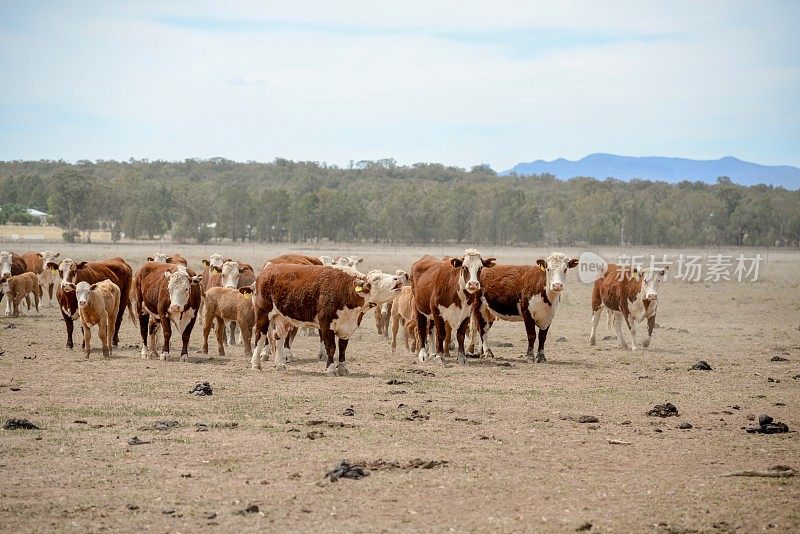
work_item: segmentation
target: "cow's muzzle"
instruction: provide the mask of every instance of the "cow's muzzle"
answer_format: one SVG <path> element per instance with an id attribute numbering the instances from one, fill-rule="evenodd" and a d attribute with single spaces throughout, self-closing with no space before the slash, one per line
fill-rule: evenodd
<path id="1" fill-rule="evenodd" d="M 79 300 L 78 302 L 78 306 L 81 308 L 85 308 L 87 306 L 88 302 L 84 300 Z"/>
<path id="2" fill-rule="evenodd" d="M 7 279 L 11 278 L 11 273 L 9 272 L 4 272 L 2 275 L 2 279 Z"/>
<path id="3" fill-rule="evenodd" d="M 658 297 L 658 295 L 654 293 L 653 294 L 649 294 L 646 296 L 647 300 L 653 301 L 657 301 Z"/>
<path id="4" fill-rule="evenodd" d="M 172 304 L 168 307 L 168 312 L 172 313 L 179 312 L 180 312 L 182 308 L 180 305 Z"/>
<path id="5" fill-rule="evenodd" d="M 551 285 L 552 291 L 558 292 L 563 290 L 563 284 L 561 283 L 556 282 Z"/>
<path id="6" fill-rule="evenodd" d="M 466 290 L 471 293 L 478 291 L 482 288 L 479 282 L 468 282 L 466 286 Z"/>

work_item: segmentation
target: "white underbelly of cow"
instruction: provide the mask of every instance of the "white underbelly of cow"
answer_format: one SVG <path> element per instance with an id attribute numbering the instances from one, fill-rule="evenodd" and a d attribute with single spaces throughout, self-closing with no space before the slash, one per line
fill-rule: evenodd
<path id="1" fill-rule="evenodd" d="M 457 330 L 469 314 L 470 307 L 468 306 L 463 307 L 452 303 L 449 307 L 445 307 L 439 304 L 438 308 L 441 316 L 445 323 L 449 324 L 453 330 Z"/>
<path id="2" fill-rule="evenodd" d="M 546 329 L 550 326 L 556 313 L 558 305 L 560 301 L 560 297 L 555 297 L 549 304 L 544 302 L 543 297 L 539 294 L 532 296 L 528 303 L 528 309 L 537 327 Z"/>
<path id="3" fill-rule="evenodd" d="M 268 314 L 270 321 L 279 320 L 288 323 L 297 328 L 310 328 L 319 329 L 319 324 L 318 319 L 312 322 L 293 319 L 293 318 L 284 314 L 274 305 Z"/>
<path id="4" fill-rule="evenodd" d="M 330 327 L 339 338 L 344 339 L 348 339 L 358 327 L 358 318 L 363 312 L 362 307 L 352 308 L 346 308 L 337 311 L 337 317 L 330 322 Z"/>
<path id="5" fill-rule="evenodd" d="M 176 329 L 179 333 L 183 333 L 185 329 L 188 325 L 191 320 L 195 315 L 195 310 L 192 308 L 190 308 L 184 312 L 175 312 L 169 314 L 170 318 Z"/>

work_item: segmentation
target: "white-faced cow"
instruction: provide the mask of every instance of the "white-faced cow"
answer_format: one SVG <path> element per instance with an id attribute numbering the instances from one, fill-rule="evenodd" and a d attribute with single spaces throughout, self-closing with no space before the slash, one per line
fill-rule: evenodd
<path id="1" fill-rule="evenodd" d="M 177 253 L 170 255 L 163 253 L 156 253 L 151 256 L 147 257 L 147 261 L 153 261 L 159 263 L 180 264 L 186 267 L 188 264 L 187 260 L 179 254 Z"/>
<path id="2" fill-rule="evenodd" d="M 388 340 L 391 321 L 393 314 L 393 306 L 400 297 L 398 294 L 392 301 L 384 303 L 379 306 L 376 306 L 374 314 L 376 327 L 379 334 Z M 404 283 L 410 282 L 410 277 L 406 271 L 398 269 L 394 274 L 404 279 Z"/>
<path id="3" fill-rule="evenodd" d="M 112 357 L 112 341 L 114 330 L 114 322 L 120 310 L 120 288 L 110 280 L 104 280 L 97 283 L 80 282 L 76 285 L 72 284 L 67 284 L 75 295 L 78 306 L 78 312 L 81 320 L 84 337 L 84 344 L 85 358 L 89 358 L 91 350 L 91 329 L 94 325 L 98 326 L 103 356 Z"/>
<path id="4" fill-rule="evenodd" d="M 604 307 L 612 316 L 620 347 L 628 348 L 622 332 L 622 323 L 625 322 L 631 334 L 631 350 L 638 350 L 636 324 L 647 320 L 647 334 L 640 344 L 646 349 L 650 344 L 652 333 L 655 326 L 658 297 L 658 288 L 666 275 L 668 267 L 660 268 L 643 268 L 609 264 L 602 278 L 595 281 L 592 293 L 592 327 L 590 337 L 590 345 L 596 344 L 596 330 Z"/>
<path id="5" fill-rule="evenodd" d="M 528 341 L 527 358 L 532 362 L 546 362 L 544 347 L 549 328 L 555 317 L 565 285 L 568 270 L 578 265 L 578 260 L 569 258 L 563 254 L 554 253 L 546 258 L 539 258 L 534 265 L 498 265 L 491 269 L 483 272 L 481 278 L 482 294 L 480 307 L 475 309 L 475 319 L 484 357 L 494 357 L 488 343 L 488 333 L 495 319 L 524 322 Z M 538 349 L 534 353 L 534 348 L 538 330 Z"/>
<path id="6" fill-rule="evenodd" d="M 411 281 L 415 304 L 420 345 L 418 360 L 423 361 L 429 360 L 429 352 L 426 345 L 429 331 L 429 321 L 436 329 L 436 347 L 434 359 L 444 361 L 449 352 L 449 347 L 445 346 L 446 325 L 456 332 L 458 344 L 458 363 L 467 363 L 464 348 L 464 338 L 473 306 L 480 301 L 481 287 L 480 276 L 484 267 L 491 268 L 495 263 L 494 258 L 483 259 L 476 249 L 467 249 L 462 258 L 446 258 L 441 260 L 431 256 L 425 256 L 413 264 L 411 270 Z"/>
<path id="7" fill-rule="evenodd" d="M 221 287 L 235 289 L 250 287 L 255 281 L 256 277 L 253 269 L 251 265 L 241 261 L 234 261 L 229 259 L 224 262 L 221 271 Z M 236 337 L 237 322 L 232 320 L 228 322 L 228 344 L 233 345 L 237 343 Z M 242 333 L 238 336 L 241 342 Z"/>
<path id="8" fill-rule="evenodd" d="M 22 257 L 15 253 L 6 251 L 0 251 L 0 279 L 8 279 L 14 276 L 22 274 L 27 271 L 27 267 L 26 263 Z M 10 300 L 6 300 L 6 306 L 5 315 L 8 316 L 12 314 L 12 304 Z M 0 302 L 2 302 L 3 294 L 4 293 L 0 292 Z"/>
<path id="9" fill-rule="evenodd" d="M 57 265 L 51 261 L 45 268 L 57 268 L 61 282 L 56 292 L 63 318 L 65 322 L 67 333 L 67 348 L 73 349 L 73 332 L 74 320 L 78 318 L 78 307 L 75 292 L 70 288 L 83 281 L 93 284 L 106 280 L 110 280 L 120 288 L 120 303 L 118 312 L 114 322 L 113 345 L 118 345 L 119 339 L 119 332 L 125 309 L 131 312 L 130 295 L 132 280 L 132 268 L 120 257 L 96 262 L 76 262 L 70 258 L 66 258 Z"/>
<path id="10" fill-rule="evenodd" d="M 142 357 L 146 358 L 150 355 L 157 358 L 156 337 L 159 326 L 163 331 L 163 344 L 160 359 L 168 362 L 169 356 L 173 326 L 182 337 L 181 361 L 188 361 L 188 346 L 192 330 L 196 320 L 201 300 L 200 276 L 196 276 L 194 272 L 181 265 L 160 264 L 153 262 L 147 262 L 139 269 L 134 278 L 134 296 L 142 340 Z"/>
<path id="11" fill-rule="evenodd" d="M 202 280 L 201 284 L 203 292 L 211 287 L 217 287 L 221 286 L 221 274 L 223 265 L 225 260 L 223 258 L 220 254 L 215 253 L 210 255 L 209 258 L 201 260 L 204 266 L 204 270 L 202 274 Z"/>
<path id="12" fill-rule="evenodd" d="M 61 253 L 50 251 L 45 251 L 41 252 L 29 252 L 22 255 L 27 267 L 27 271 L 35 273 L 39 279 L 40 295 L 43 301 L 46 288 L 49 299 L 49 307 L 53 306 L 54 295 L 53 291 L 54 287 L 58 280 L 58 273 L 57 269 L 50 269 L 45 267 L 51 263 L 55 263 Z"/>
<path id="13" fill-rule="evenodd" d="M 12 305 L 12 313 L 15 317 L 20 315 L 20 304 L 23 299 L 26 301 L 28 311 L 30 312 L 31 306 L 30 297 L 31 293 L 34 297 L 35 308 L 37 313 L 39 312 L 39 296 L 40 290 L 36 274 L 31 272 L 26 272 L 9 278 L 0 279 L 0 293 L 4 294 L 5 296 Z"/>

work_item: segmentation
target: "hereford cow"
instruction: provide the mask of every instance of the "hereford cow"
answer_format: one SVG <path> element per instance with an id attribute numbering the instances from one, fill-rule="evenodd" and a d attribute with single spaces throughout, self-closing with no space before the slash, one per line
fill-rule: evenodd
<path id="1" fill-rule="evenodd" d="M 243 339 L 245 356 L 252 357 L 251 341 L 252 333 L 255 322 L 252 299 L 252 295 L 255 284 L 237 289 L 227 287 L 218 287 L 209 289 L 205 296 L 206 305 L 203 329 L 204 344 L 201 353 L 208 354 L 208 338 L 212 325 L 216 319 L 216 332 L 218 344 L 218 352 L 219 356 L 225 356 L 224 346 L 224 321 L 229 321 L 239 326 Z"/>
<path id="2" fill-rule="evenodd" d="M 13 315 L 16 317 L 20 315 L 20 303 L 24 298 L 29 312 L 31 308 L 30 297 L 33 293 L 36 312 L 39 313 L 39 296 L 40 290 L 36 274 L 31 272 L 26 272 L 9 278 L 0 279 L 0 290 L 12 305 Z"/>
<path id="3" fill-rule="evenodd" d="M 15 253 L 6 251 L 0 251 L 0 280 L 8 279 L 14 276 L 22 274 L 27 271 L 27 265 L 23 258 Z M 5 315 L 8 316 L 12 314 L 12 304 L 10 300 L 7 299 Z M 3 293 L 0 291 L 0 302 L 2 302 L 3 297 Z"/>
<path id="4" fill-rule="evenodd" d="M 384 303 L 380 306 L 376 306 L 374 312 L 376 327 L 379 334 L 388 340 L 389 334 L 389 328 L 391 323 L 393 304 L 400 298 L 400 294 L 392 301 Z M 410 279 L 406 271 L 397 269 L 395 273 L 398 276 L 404 279 L 404 283 L 408 283 Z"/>
<path id="5" fill-rule="evenodd" d="M 535 362 L 546 362 L 544 347 L 549 328 L 556 314 L 566 282 L 567 270 L 578 265 L 578 259 L 571 259 L 561 253 L 554 253 L 546 258 L 539 258 L 534 265 L 498 265 L 494 268 L 483 272 L 481 277 L 482 295 L 480 306 L 475 312 L 477 331 L 480 338 L 484 357 L 494 357 L 488 343 L 488 333 L 495 319 L 524 322 L 528 341 L 527 358 Z M 538 329 L 538 350 L 533 352 Z"/>
<path id="6" fill-rule="evenodd" d="M 160 326 L 163 330 L 163 344 L 160 360 L 169 361 L 170 343 L 173 325 L 182 336 L 181 361 L 188 361 L 188 346 L 192 330 L 196 320 L 201 301 L 201 276 L 197 276 L 193 271 L 181 265 L 161 264 L 153 262 L 147 262 L 136 273 L 133 284 L 134 299 L 142 338 L 142 358 L 146 358 L 150 355 L 157 358 L 156 335 Z"/>
<path id="7" fill-rule="evenodd" d="M 84 348 L 86 360 L 90 357 L 91 347 L 91 327 L 98 325 L 103 357 L 112 357 L 112 341 L 114 330 L 114 322 L 121 309 L 120 307 L 121 293 L 119 287 L 110 280 L 104 280 L 97 283 L 80 282 L 76 284 L 67 284 L 70 290 L 74 292 L 78 307 L 78 313 L 81 320 L 84 337 Z"/>
<path id="8" fill-rule="evenodd" d="M 396 350 L 396 339 L 399 327 L 402 323 L 405 348 L 413 353 L 417 352 L 417 330 L 416 309 L 411 286 L 404 286 L 400 293 L 392 303 L 391 314 L 391 318 L 393 326 L 391 348 L 393 354 Z"/>
<path id="9" fill-rule="evenodd" d="M 349 338 L 359 325 L 363 313 L 373 305 L 392 300 L 402 287 L 402 278 L 375 271 L 364 275 L 352 269 L 312 265 L 278 264 L 267 264 L 257 278 L 254 304 L 256 316 L 256 348 L 253 355 L 252 368 L 261 369 L 261 354 L 271 321 L 275 321 L 278 338 L 292 327 L 306 326 L 319 329 L 327 354 L 326 375 L 348 375 L 345 363 L 345 353 Z M 275 361 L 277 368 L 284 368 L 286 363 L 283 344 L 278 341 Z M 338 365 L 334 365 L 337 336 L 339 352 Z"/>
<path id="10" fill-rule="evenodd" d="M 59 265 L 51 262 L 45 267 L 52 269 L 57 269 L 61 282 L 56 294 L 67 330 L 67 348 L 73 349 L 73 334 L 74 320 L 78 318 L 78 306 L 74 291 L 70 287 L 84 281 L 93 284 L 106 280 L 111 281 L 120 288 L 120 302 L 116 318 L 114 320 L 114 331 L 112 344 L 117 347 L 119 340 L 119 332 L 125 309 L 131 313 L 130 293 L 132 284 L 132 269 L 122 258 L 118 257 L 102 261 L 94 262 L 76 262 L 70 258 L 63 259 Z"/>
<path id="11" fill-rule="evenodd" d="M 212 287 L 217 287 L 221 286 L 221 274 L 224 261 L 221 255 L 217 253 L 210 255 L 208 259 L 203 259 L 204 270 L 202 274 L 202 280 L 201 285 L 203 292 Z"/>
<path id="12" fill-rule="evenodd" d="M 147 257 L 147 261 L 154 261 L 160 263 L 176 264 L 180 264 L 186 267 L 188 264 L 187 260 L 179 254 L 177 253 L 170 255 L 165 254 L 167 253 L 156 253 L 151 256 Z"/>
<path id="13" fill-rule="evenodd" d="M 54 296 L 53 291 L 57 278 L 58 273 L 57 269 L 44 268 L 51 263 L 55 263 L 56 259 L 60 256 L 60 253 L 49 251 L 41 252 L 29 252 L 22 255 L 22 257 L 26 263 L 27 271 L 35 273 L 39 280 L 40 292 L 40 296 L 44 301 L 45 288 L 49 298 L 49 306 L 53 307 L 53 300 Z"/>
<path id="14" fill-rule="evenodd" d="M 464 348 L 464 339 L 472 307 L 480 301 L 481 291 L 480 275 L 484 267 L 491 268 L 495 263 L 494 258 L 483 259 L 476 249 L 467 249 L 462 258 L 450 258 L 441 260 L 431 256 L 425 256 L 412 265 L 411 274 L 412 289 L 415 302 L 418 332 L 420 344 L 418 359 L 423 362 L 429 359 L 429 353 L 426 346 L 430 320 L 436 331 L 436 350 L 434 358 L 443 361 L 449 354 L 449 348 L 444 345 L 447 324 L 457 334 L 458 348 L 457 354 L 459 363 L 467 363 Z"/>
<path id="15" fill-rule="evenodd" d="M 620 347 L 628 348 L 622 332 L 622 321 L 627 325 L 631 335 L 631 350 L 637 350 L 637 334 L 636 323 L 640 323 L 647 319 L 647 334 L 640 344 L 644 349 L 650 345 L 652 333 L 655 326 L 658 297 L 658 287 L 666 275 L 668 268 L 643 268 L 609 264 L 602 278 L 596 280 L 593 287 L 591 307 L 593 312 L 590 339 L 590 345 L 596 345 L 596 331 L 603 309 L 606 308 L 612 317 Z"/>
<path id="16" fill-rule="evenodd" d="M 251 265 L 241 261 L 226 260 L 223 264 L 221 272 L 221 286 L 228 288 L 237 289 L 251 286 L 255 281 L 256 277 L 253 269 Z M 228 344 L 232 345 L 236 344 L 236 331 L 237 323 L 234 321 L 229 321 L 229 329 Z M 241 342 L 241 333 L 239 336 Z"/>

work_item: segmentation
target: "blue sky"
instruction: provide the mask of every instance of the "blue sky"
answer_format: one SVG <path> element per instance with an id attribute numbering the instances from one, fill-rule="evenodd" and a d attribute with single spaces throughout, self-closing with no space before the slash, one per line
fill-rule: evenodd
<path id="1" fill-rule="evenodd" d="M 501 171 L 519 162 L 562 157 L 574 159 L 596 152 L 709 159 L 730 155 L 758 163 L 800 165 L 800 1 L 621 2 L 369 1 L 319 2 L 13 2 L 0 0 L 0 159 L 179 159 L 218 156 L 238 160 L 270 161 L 277 157 L 345 165 L 351 160 L 394 158 L 401 163 L 438 162 L 466 167 L 484 162 Z"/>

